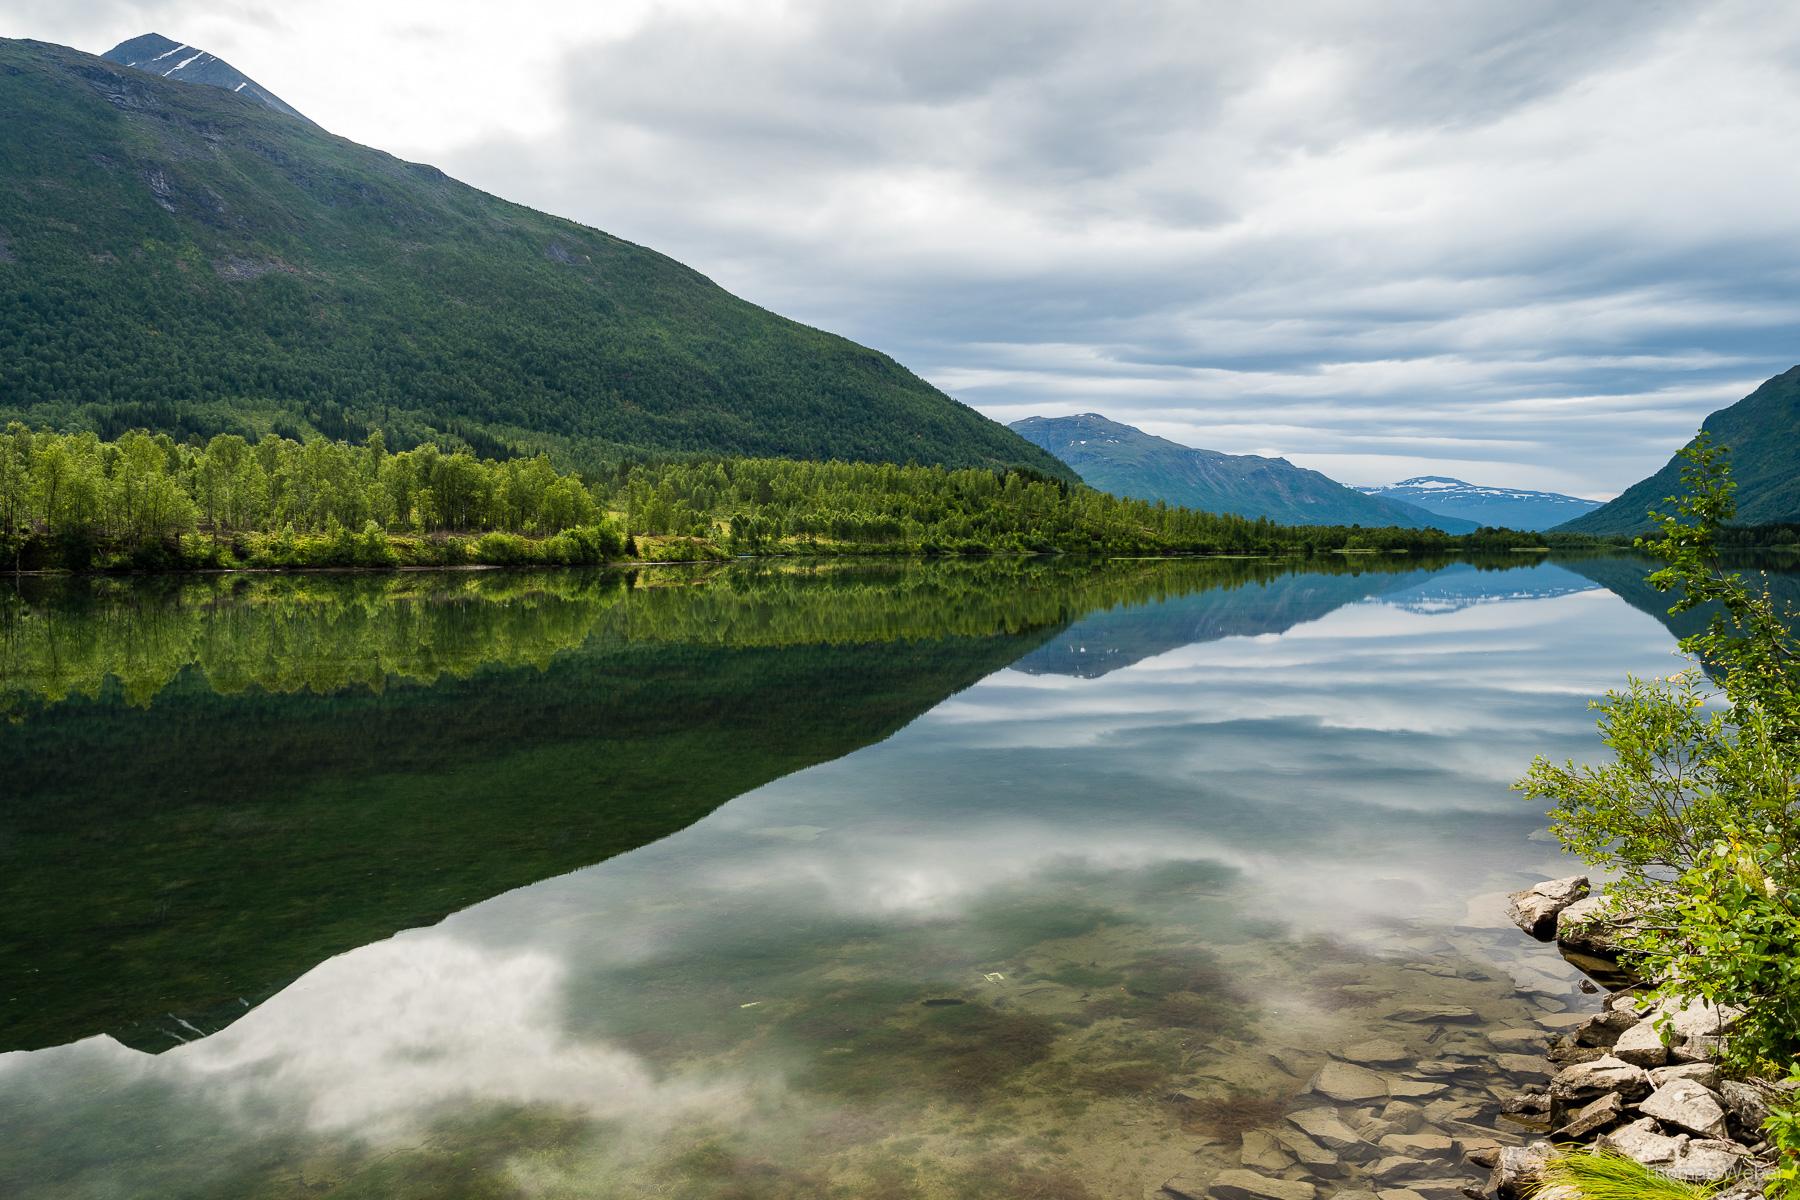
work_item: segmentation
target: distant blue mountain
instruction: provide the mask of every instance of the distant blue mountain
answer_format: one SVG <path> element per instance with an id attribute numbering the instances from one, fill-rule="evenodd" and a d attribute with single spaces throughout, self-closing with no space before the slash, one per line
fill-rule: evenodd
<path id="1" fill-rule="evenodd" d="M 1014 423 L 1009 428 L 1068 464 L 1091 486 L 1115 495 L 1295 525 L 1360 525 L 1365 527 L 1438 528 L 1454 534 L 1474 531 L 1475 523 L 1439 515 L 1404 502 L 1364 495 L 1315 471 L 1296 466 L 1283 459 L 1191 448 L 1091 413 L 1058 418 L 1032 417 Z"/>
<path id="2" fill-rule="evenodd" d="M 1419 476 L 1390 485 L 1358 487 L 1363 493 L 1409 504 L 1444 517 L 1457 518 L 1483 526 L 1528 530 L 1546 530 L 1601 508 L 1601 502 L 1557 493 L 1475 485 L 1449 476 Z"/>

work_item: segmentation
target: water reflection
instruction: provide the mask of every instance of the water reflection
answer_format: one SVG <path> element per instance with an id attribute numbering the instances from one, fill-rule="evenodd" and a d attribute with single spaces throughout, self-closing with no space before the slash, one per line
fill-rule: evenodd
<path id="1" fill-rule="evenodd" d="M 0 1184 L 16 1195 L 749 1196 L 1122 1196 L 1232 1165 L 1289 1109 L 1329 1105 L 1369 1137 L 1431 1128 L 1504 1139 L 1495 1098 L 1527 1064 L 1501 1062 L 1580 1002 L 1560 960 L 1496 926 L 1492 895 L 1559 866 L 1532 813 L 1506 787 L 1533 753 L 1585 754 L 1591 746 L 1585 699 L 1626 673 L 1668 670 L 1673 639 L 1660 623 L 1561 567 L 1241 576 L 1209 589 L 1170 575 L 1084 617 L 990 637 L 881 642 L 810 665 L 797 641 L 726 671 L 717 645 L 677 671 L 657 656 L 599 659 L 568 682 L 578 692 L 650 672 L 660 684 L 742 672 L 743 689 L 681 695 L 706 725 L 803 689 L 817 702 L 758 725 L 757 737 L 894 695 L 888 714 L 851 736 L 789 755 L 799 773 L 738 780 L 750 790 L 662 840 L 334 957 L 220 1031 L 149 1057 L 107 1039 L 0 1057 Z M 447 708 L 480 703 L 485 691 L 552 717 L 566 705 L 555 666 L 427 688 Z M 1305 1090 L 1326 1058 L 1374 1038 L 1399 1044 L 1376 1097 L 1328 1100 Z M 478 793 L 490 800 L 598 777 L 556 773 L 578 737 L 540 758 L 504 757 Z M 1269 1170 L 1349 1186 L 1372 1166 L 1279 1143 Z M 318 737 L 368 728 L 392 690 Z M 205 700 L 197 696 L 120 718 L 128 725 Z M 1424 1155 L 1410 1178 L 1455 1172 Z M 480 767 L 473 753 L 430 788 Z M 57 708 L 19 728 L 56 730 Z M 749 733 L 721 743 L 750 754 Z"/>

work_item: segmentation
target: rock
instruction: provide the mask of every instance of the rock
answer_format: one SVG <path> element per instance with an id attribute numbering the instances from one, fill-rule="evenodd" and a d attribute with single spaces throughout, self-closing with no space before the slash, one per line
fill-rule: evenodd
<path id="1" fill-rule="evenodd" d="M 1365 1041 L 1346 1047 L 1339 1053 L 1341 1057 L 1350 1062 L 1365 1065 L 1390 1065 L 1408 1061 L 1413 1057 L 1404 1046 L 1394 1041 L 1377 1039 Z"/>
<path id="2" fill-rule="evenodd" d="M 1379 1113 L 1380 1119 L 1402 1132 L 1416 1132 L 1425 1122 L 1426 1118 L 1423 1110 L 1415 1104 L 1397 1100 L 1389 1102 Z"/>
<path id="3" fill-rule="evenodd" d="M 1271 1131 L 1271 1135 L 1301 1163 L 1316 1173 L 1333 1174 L 1338 1172 L 1340 1161 L 1339 1156 L 1297 1130 L 1281 1128 Z"/>
<path id="4" fill-rule="evenodd" d="M 1661 1168 L 1665 1174 L 1684 1182 L 1703 1184 L 1719 1183 L 1734 1177 L 1743 1171 L 1748 1157 L 1745 1151 L 1734 1142 L 1722 1140 L 1697 1140 L 1688 1142 L 1680 1148 L 1672 1164 Z"/>
<path id="5" fill-rule="evenodd" d="M 1611 1048 L 1623 1033 L 1640 1023 L 1641 1018 L 1628 1012 L 1610 1010 L 1588 1017 L 1575 1031 L 1575 1043 L 1581 1046 Z"/>
<path id="6" fill-rule="evenodd" d="M 1342 1120 L 1336 1111 L 1328 1108 L 1313 1108 L 1287 1114 L 1285 1119 L 1293 1126 L 1325 1146 L 1337 1151 L 1370 1150 L 1369 1144 Z"/>
<path id="7" fill-rule="evenodd" d="M 1714 1063 L 1696 1062 L 1654 1068 L 1648 1071 L 1653 1088 L 1659 1088 L 1678 1079 L 1689 1079 L 1716 1091 L 1721 1087 L 1719 1068 Z"/>
<path id="8" fill-rule="evenodd" d="M 1589 1047 L 1577 1045 L 1572 1038 L 1558 1041 L 1547 1054 L 1550 1061 L 1563 1066 L 1594 1061 L 1607 1054 L 1607 1050 L 1599 1047 Z"/>
<path id="9" fill-rule="evenodd" d="M 1498 1050 L 1516 1053 L 1544 1053 L 1550 1040 L 1550 1036 L 1544 1029 L 1522 1028 L 1511 1028 L 1490 1032 L 1487 1036 L 1490 1043 Z"/>
<path id="10" fill-rule="evenodd" d="M 1646 1117 L 1638 1121 L 1615 1130 L 1598 1140 L 1601 1147 L 1613 1150 L 1647 1166 L 1664 1166 L 1672 1163 L 1686 1139 L 1666 1136 L 1658 1132 L 1656 1123 L 1652 1118 Z"/>
<path id="11" fill-rule="evenodd" d="M 1721 1036 L 1742 1016 L 1742 1011 L 1728 1006 L 1720 1007 L 1702 999 L 1685 1000 L 1670 998 L 1659 1002 L 1648 1016 L 1652 1019 L 1666 1018 L 1672 1035 L 1678 1040 L 1698 1036 Z"/>
<path id="12" fill-rule="evenodd" d="M 1589 881 L 1584 875 L 1546 881 L 1509 895 L 1508 916 L 1522 930 L 1538 940 L 1549 941 L 1555 937 L 1559 914 L 1576 902 L 1586 898 L 1589 892 Z"/>
<path id="13" fill-rule="evenodd" d="M 1536 1077 L 1549 1076 L 1552 1072 L 1544 1058 L 1534 1055 L 1503 1053 L 1494 1056 L 1493 1062 L 1509 1075 L 1519 1075 Z"/>
<path id="14" fill-rule="evenodd" d="M 1695 1080 L 1703 1085 L 1714 1087 L 1733 1125 L 1743 1134 L 1760 1136 L 1760 1131 L 1770 1114 L 1770 1107 L 1767 1098 L 1761 1090 L 1752 1084 L 1737 1080 L 1719 1080 L 1717 1069 L 1710 1064 L 1690 1064 L 1684 1068 L 1670 1068 L 1674 1070 L 1711 1068 L 1714 1084 L 1709 1084 L 1703 1077 Z"/>
<path id="15" fill-rule="evenodd" d="M 1389 1092 L 1386 1080 L 1379 1074 L 1348 1063 L 1333 1061 L 1325 1063 L 1312 1081 L 1310 1090 L 1340 1102 L 1353 1103 L 1387 1097 Z"/>
<path id="16" fill-rule="evenodd" d="M 1604 1006 L 1607 1011 L 1623 1011 L 1640 1018 L 1648 1014 L 1647 1003 L 1639 992 L 1627 989 L 1613 992 L 1604 1000 Z"/>
<path id="17" fill-rule="evenodd" d="M 1541 1181 L 1543 1172 L 1555 1152 L 1550 1142 L 1539 1140 L 1520 1146 L 1509 1146 L 1501 1149 L 1487 1185 L 1486 1195 L 1504 1200 L 1521 1200 Z"/>
<path id="18" fill-rule="evenodd" d="M 1410 1181 L 1404 1190 L 1424 1200 L 1465 1200 L 1469 1184 L 1467 1180 L 1454 1178 L 1438 1178 Z"/>
<path id="19" fill-rule="evenodd" d="M 1366 1170 L 1367 1177 L 1385 1184 L 1398 1184 L 1410 1179 L 1419 1178 L 1432 1172 L 1431 1165 L 1422 1160 L 1404 1156 L 1391 1156 L 1380 1159 Z"/>
<path id="20" fill-rule="evenodd" d="M 1431 1081 L 1407 1079 L 1402 1078 L 1388 1080 L 1388 1094 L 1392 1097 L 1406 1099 L 1430 1099 L 1441 1095 L 1449 1089 L 1447 1084 Z"/>
<path id="21" fill-rule="evenodd" d="M 1709 1139 L 1724 1139 L 1728 1136 L 1725 1111 L 1718 1096 L 1693 1080 L 1676 1080 L 1653 1092 L 1637 1105 L 1641 1112 L 1661 1122 Z"/>
<path id="22" fill-rule="evenodd" d="M 1471 1165 L 1490 1169 L 1497 1163 L 1502 1147 L 1500 1142 L 1489 1139 L 1458 1139 L 1466 1162 Z"/>
<path id="23" fill-rule="evenodd" d="M 1452 1139 L 1441 1134 L 1427 1133 L 1410 1134 L 1404 1133 L 1392 1133 L 1379 1139 L 1378 1145 L 1397 1154 L 1406 1155 L 1450 1155 L 1455 1148 Z"/>
<path id="24" fill-rule="evenodd" d="M 1508 1097 L 1501 1101 L 1500 1107 L 1502 1114 L 1513 1115 L 1542 1114 L 1550 1112 L 1551 1100 L 1548 1092 L 1527 1091 Z"/>
<path id="25" fill-rule="evenodd" d="M 1537 1018 L 1538 1024 L 1546 1029 L 1555 1030 L 1566 1030 L 1584 1023 L 1588 1018 L 1586 1014 L 1578 1013 L 1543 1014 Z"/>
<path id="26" fill-rule="evenodd" d="M 1389 1020 L 1411 1023 L 1460 1023 L 1478 1020 L 1478 1014 L 1468 1007 L 1451 1005 L 1419 1005 L 1404 1007 L 1386 1015 Z"/>
<path id="27" fill-rule="evenodd" d="M 1239 1169 L 1220 1171 L 1203 1195 L 1214 1200 L 1316 1200 L 1317 1188 L 1309 1182 L 1278 1179 Z M 1179 1197 L 1185 1197 L 1191 1193 L 1171 1189 L 1166 1182 L 1163 1190 Z"/>
<path id="28" fill-rule="evenodd" d="M 1647 1019 L 1638 1022 L 1618 1036 L 1611 1050 L 1612 1055 L 1622 1060 L 1644 1068 L 1656 1067 L 1666 1064 L 1669 1057 L 1669 1049 L 1655 1021 Z"/>
<path id="29" fill-rule="evenodd" d="M 1609 1056 L 1586 1063 L 1575 1064 L 1564 1068 L 1552 1079 L 1549 1091 L 1553 1124 L 1561 1124 L 1567 1115 L 1610 1092 L 1619 1093 L 1626 1102 L 1634 1102 L 1648 1095 L 1651 1090 L 1648 1074 L 1644 1069 Z"/>
<path id="30" fill-rule="evenodd" d="M 1294 1159 L 1267 1130 L 1250 1130 L 1241 1135 L 1240 1162 L 1243 1167 L 1274 1173 L 1280 1172 L 1293 1164 Z"/>
<path id="31" fill-rule="evenodd" d="M 1609 1092 L 1574 1113 L 1553 1135 L 1557 1143 L 1588 1140 L 1592 1136 L 1614 1126 L 1623 1118 L 1626 1106 L 1621 1096 L 1615 1092 Z"/>

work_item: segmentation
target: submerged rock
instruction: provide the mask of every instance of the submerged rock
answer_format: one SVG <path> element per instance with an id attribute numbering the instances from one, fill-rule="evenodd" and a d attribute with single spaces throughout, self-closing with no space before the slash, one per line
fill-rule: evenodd
<path id="1" fill-rule="evenodd" d="M 1387 1014 L 1389 1020 L 1411 1023 L 1452 1023 L 1471 1022 L 1478 1019 L 1478 1014 L 1470 1008 L 1453 1005 L 1416 1005 L 1401 1008 Z"/>
<path id="2" fill-rule="evenodd" d="M 1559 914 L 1589 894 L 1589 879 L 1583 875 L 1546 881 L 1509 895 L 1508 916 L 1522 930 L 1538 940 L 1549 941 L 1556 936 Z"/>
<path id="3" fill-rule="evenodd" d="M 1377 1039 L 1360 1042 L 1346 1047 L 1339 1053 L 1342 1058 L 1352 1063 L 1367 1065 L 1391 1065 L 1406 1062 L 1413 1056 L 1403 1045 L 1389 1040 Z"/>
<path id="4" fill-rule="evenodd" d="M 1168 1183 L 1164 1185 L 1164 1191 L 1179 1197 L 1193 1196 L 1195 1200 L 1282 1200 L 1316 1200 L 1317 1187 L 1309 1182 L 1268 1177 L 1244 1169 L 1225 1170 L 1215 1176 L 1204 1193 L 1193 1193 L 1173 1190 Z"/>
<path id="5" fill-rule="evenodd" d="M 1272 1136 L 1288 1151 L 1313 1173 L 1322 1174 L 1337 1174 L 1340 1162 L 1339 1155 L 1296 1129 L 1284 1129 L 1273 1130 Z"/>
<path id="6" fill-rule="evenodd" d="M 1373 1148 L 1331 1108 L 1313 1108 L 1287 1114 L 1286 1120 L 1297 1129 L 1326 1147 L 1338 1151 L 1360 1151 L 1366 1153 Z"/>
<path id="7" fill-rule="evenodd" d="M 1267 1130 L 1250 1130 L 1241 1135 L 1240 1164 L 1246 1168 L 1270 1172 L 1279 1172 L 1292 1165 L 1295 1159 Z"/>
<path id="8" fill-rule="evenodd" d="M 1340 1102 L 1352 1103 L 1388 1097 L 1388 1085 L 1384 1077 L 1372 1071 L 1345 1062 L 1329 1061 L 1321 1068 L 1311 1083 L 1311 1090 Z"/>

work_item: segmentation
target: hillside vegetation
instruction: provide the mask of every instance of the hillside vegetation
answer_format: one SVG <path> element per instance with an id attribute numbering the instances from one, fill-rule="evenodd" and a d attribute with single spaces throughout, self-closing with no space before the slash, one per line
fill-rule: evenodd
<path id="1" fill-rule="evenodd" d="M 872 350 L 783 318 L 730 295 L 687 266 L 619 238 L 494 198 L 424 165 L 405 163 L 218 88 L 168 81 L 59 46 L 0 39 L 0 417 L 114 437 L 139 426 L 178 436 L 316 434 L 359 441 L 378 428 L 396 450 L 427 441 L 497 457 L 547 452 L 562 465 L 598 466 L 628 457 L 732 454 L 1032 469 L 1073 480 L 1065 466 Z"/>
<path id="2" fill-rule="evenodd" d="M 1509 533 L 1455 538 L 1436 530 L 1295 527 L 1126 499 L 1037 474 L 1016 471 L 740 458 L 625 466 L 590 480 L 556 469 L 547 458 L 486 460 L 431 444 L 391 453 L 378 433 L 360 445 L 315 438 L 302 443 L 270 435 L 254 443 L 230 433 L 201 445 L 134 430 L 109 443 L 90 433 L 62 434 L 15 427 L 0 433 L 0 562 L 18 571 L 490 564 L 589 564 L 631 558 L 690 560 L 748 554 L 1225 553 L 1508 548 Z"/>
<path id="3" fill-rule="evenodd" d="M 1715 443 L 1729 448 L 1737 523 L 1748 526 L 1800 523 L 1800 369 L 1800 365 L 1766 381 L 1747 397 L 1708 416 L 1701 428 Z M 1695 446 L 1692 441 L 1657 473 L 1636 484 L 1600 509 L 1559 526 L 1559 530 L 1592 534 L 1639 534 L 1651 530 L 1650 510 L 1666 511 L 1666 498 L 1685 494 L 1682 479 L 1683 455 Z"/>

